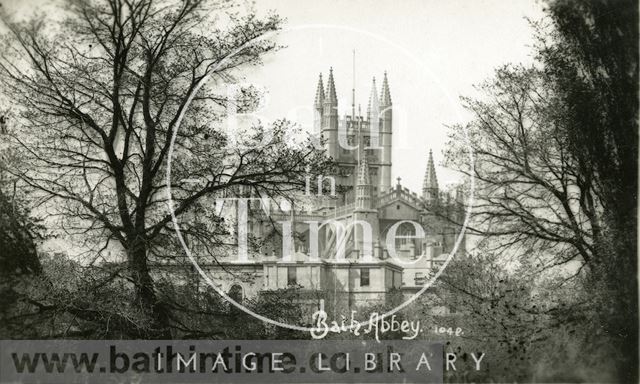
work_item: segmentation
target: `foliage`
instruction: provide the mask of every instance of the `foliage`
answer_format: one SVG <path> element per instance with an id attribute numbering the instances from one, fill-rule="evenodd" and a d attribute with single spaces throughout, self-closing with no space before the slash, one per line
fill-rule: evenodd
<path id="1" fill-rule="evenodd" d="M 574 284 L 567 284 L 566 277 L 551 273 L 531 273 L 537 270 L 527 262 L 506 267 L 502 256 L 485 251 L 476 255 L 469 255 L 458 258 L 449 266 L 439 281 L 436 290 L 439 302 L 452 310 L 451 314 L 443 316 L 427 316 L 431 321 L 444 327 L 461 328 L 464 333 L 458 337 L 448 337 L 447 349 L 463 361 L 470 360 L 469 353 L 485 353 L 482 371 L 474 371 L 473 367 L 450 374 L 448 380 L 454 382 L 465 380 L 486 381 L 531 381 L 542 382 L 609 381 L 616 376 L 606 361 L 611 348 L 600 344 L 597 335 L 597 331 L 588 325 L 590 308 L 589 301 L 584 292 L 574 290 Z M 599 347 L 594 350 L 589 350 L 594 345 Z"/>
<path id="2" fill-rule="evenodd" d="M 638 157 L 638 16 L 637 2 L 594 0 L 590 1 L 549 1 L 548 12 L 555 32 L 540 42 L 539 57 L 556 93 L 554 102 L 561 106 L 563 129 L 568 141 L 567 148 L 576 160 L 577 171 L 582 175 L 586 184 L 591 184 L 603 209 L 598 212 L 602 227 L 602 239 L 596 244 L 601 254 L 589 284 L 596 306 L 600 307 L 598 319 L 613 343 L 619 345 L 614 358 L 622 381 L 636 381 L 638 377 L 637 220 Z"/>
<path id="3" fill-rule="evenodd" d="M 7 172 L 22 181 L 28 191 L 44 200 L 41 206 L 65 233 L 80 242 L 91 258 L 80 261 L 91 272 L 82 289 L 92 292 L 91 284 L 98 284 L 98 292 L 112 286 L 131 285 L 133 292 L 123 310 L 130 306 L 143 319 L 123 313 L 118 314 L 119 330 L 133 337 L 168 338 L 183 330 L 172 312 L 179 309 L 173 295 L 162 293 L 153 278 L 152 264 L 159 259 L 169 262 L 182 255 L 175 238 L 171 215 L 167 212 L 167 169 L 171 158 L 170 185 L 175 214 L 190 246 L 214 262 L 225 240 L 224 220 L 209 208 L 214 198 L 247 196 L 282 197 L 302 188 L 306 171 L 313 174 L 328 163 L 310 139 L 294 141 L 296 128 L 287 121 L 230 129 L 225 120 L 232 111 L 249 112 L 259 95 L 250 89 L 230 91 L 227 85 L 236 83 L 245 68 L 261 64 L 263 57 L 278 48 L 270 37 L 280 28 L 281 20 L 274 14 L 261 19 L 254 14 L 238 15 L 232 3 L 201 0 L 178 2 L 155 0 L 124 2 L 118 0 L 70 1 L 63 7 L 64 21 L 38 18 L 21 23 L 8 21 L 9 33 L 4 36 L 0 64 L 0 81 L 18 116 L 11 132 L 13 146 L 29 167 L 7 167 Z M 83 310 L 76 312 L 75 303 L 61 305 L 57 310 L 72 310 L 72 316 L 104 325 L 103 318 L 92 314 L 91 299 L 78 304 Z M 123 253 L 126 259 L 110 270 L 110 252 Z M 104 264 L 105 272 L 91 268 L 95 263 Z"/>
<path id="4" fill-rule="evenodd" d="M 530 66 L 506 65 L 496 70 L 495 76 L 478 87 L 480 98 L 462 98 L 473 117 L 468 126 L 453 126 L 447 161 L 476 180 L 476 200 L 471 230 L 485 239 L 482 251 L 499 254 L 501 262 L 527 265 L 520 273 L 550 275 L 576 291 L 579 298 L 564 304 L 581 303 L 579 311 L 556 311 L 548 325 L 558 334 L 553 343 L 567 342 L 567 348 L 582 348 L 603 359 L 594 363 L 605 373 L 615 368 L 618 381 L 631 382 L 637 378 L 637 260 L 636 249 L 637 157 L 637 70 L 637 6 L 629 2 L 559 0 L 548 2 L 547 19 L 534 24 L 537 29 L 536 63 Z M 558 298 L 555 286 L 534 281 L 535 292 Z M 572 330 L 588 341 L 576 347 L 575 338 L 566 337 L 566 322 L 576 324 Z M 471 167 L 464 165 L 470 147 L 476 161 Z M 577 378 L 558 376 L 555 380 L 573 380 Z M 544 355 L 538 355 L 538 361 L 544 361 Z M 528 322 L 520 318 L 521 327 Z"/>

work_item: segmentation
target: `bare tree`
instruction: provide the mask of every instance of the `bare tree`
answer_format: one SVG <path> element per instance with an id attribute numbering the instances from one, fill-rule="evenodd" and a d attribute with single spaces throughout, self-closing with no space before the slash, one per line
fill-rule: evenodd
<path id="1" fill-rule="evenodd" d="M 476 161 L 472 168 L 466 168 L 467 174 L 475 176 L 479 186 L 475 226 L 476 231 L 498 241 L 498 247 L 526 257 L 544 256 L 536 269 L 568 264 L 572 259 L 579 262 L 576 275 L 584 278 L 575 286 L 589 298 L 589 321 L 599 325 L 599 340 L 615 357 L 613 361 L 620 382 L 636 382 L 638 375 L 637 194 L 638 178 L 638 5 L 631 1 L 565 1 L 547 0 L 547 20 L 533 24 L 537 28 L 536 63 L 532 68 L 504 68 L 498 71 L 495 79 L 482 86 L 484 101 L 465 99 L 474 117 L 470 125 L 470 145 L 476 156 Z M 453 162 L 468 149 L 460 144 L 463 138 L 462 127 L 457 127 L 449 157 Z"/>
<path id="2" fill-rule="evenodd" d="M 0 81 L 19 113 L 18 126 L 12 136 L 29 168 L 8 170 L 32 188 L 40 199 L 40 208 L 57 217 L 68 234 L 80 234 L 94 254 L 99 255 L 116 244 L 126 252 L 126 269 L 107 275 L 111 279 L 126 277 L 135 287 L 135 304 L 148 315 L 151 324 L 139 337 L 169 337 L 170 310 L 157 295 L 149 265 L 150 257 L 176 257 L 172 223 L 168 210 L 165 178 L 170 146 L 174 139 L 171 186 L 176 215 L 190 240 L 211 246 L 218 244 L 221 226 L 210 224 L 220 220 L 206 208 L 210 198 L 249 192 L 271 197 L 290 193 L 303 184 L 303 173 L 310 164 L 312 170 L 322 166 L 324 159 L 309 140 L 293 145 L 288 138 L 293 128 L 287 121 L 276 122 L 272 128 L 259 125 L 244 129 L 236 145 L 228 145 L 231 141 L 223 122 L 229 102 L 241 111 L 255 104 L 256 94 L 246 90 L 229 95 L 224 85 L 238 77 L 242 69 L 260 64 L 263 56 L 278 48 L 268 35 L 278 29 L 281 21 L 275 14 L 262 19 L 253 14 L 240 16 L 227 1 L 104 0 L 100 1 L 69 1 L 64 9 L 64 21 L 53 24 L 37 19 L 22 23 L 8 22 L 11 33 L 4 37 L 3 55 L 0 61 Z M 183 119 L 178 131 L 175 126 L 183 114 Z"/>
<path id="3" fill-rule="evenodd" d="M 639 14 L 636 2 L 629 0 L 611 2 L 603 0 L 579 1 L 548 0 L 548 13 L 553 32 L 548 36 L 542 34 L 537 53 L 558 96 L 552 101 L 561 107 L 561 115 L 568 142 L 568 149 L 576 160 L 578 170 L 597 193 L 602 208 L 600 212 L 602 241 L 596 242 L 602 256 L 598 261 L 591 292 L 599 309 L 598 321 L 603 324 L 616 348 L 616 363 L 620 382 L 636 382 L 638 378 L 638 323 L 637 232 L 638 154 L 638 46 Z"/>
<path id="4" fill-rule="evenodd" d="M 494 78 L 477 87 L 482 97 L 462 99 L 473 117 L 468 126 L 454 126 L 447 155 L 450 164 L 457 164 L 460 170 L 477 182 L 471 229 L 493 247 L 487 250 L 526 260 L 533 274 L 559 266 L 572 275 L 564 281 L 577 277 L 574 286 L 589 298 L 587 315 L 582 320 L 584 330 L 596 322 L 608 331 L 601 339 L 616 358 L 617 371 L 622 382 L 635 381 L 637 313 L 635 224 L 631 224 L 635 211 L 633 204 L 638 175 L 630 176 L 630 169 L 635 168 L 637 152 L 637 129 L 635 120 L 612 115 L 616 113 L 627 116 L 631 113 L 622 108 L 599 112 L 600 104 L 609 106 L 612 97 L 608 89 L 619 85 L 596 85 L 590 90 L 566 79 L 560 82 L 553 72 L 558 63 L 550 60 L 530 67 L 506 66 L 497 70 Z M 475 158 L 474 165 L 464 165 L 471 150 Z"/>
<path id="5" fill-rule="evenodd" d="M 525 254 L 550 256 L 540 258 L 541 268 L 564 264 L 575 259 L 588 266 L 597 256 L 596 243 L 601 231 L 598 213 L 602 210 L 598 197 L 591 185 L 577 170 L 575 158 L 568 152 L 566 138 L 554 118 L 553 109 L 548 102 L 552 97 L 552 91 L 544 87 L 543 74 L 534 68 L 504 67 L 496 71 L 496 77 L 477 88 L 486 96 L 481 100 L 465 98 L 466 107 L 473 113 L 474 119 L 467 127 L 455 126 L 447 159 L 452 163 L 462 164 L 472 150 L 476 161 L 472 166 L 463 165 L 462 171 L 476 180 L 476 199 L 473 207 L 474 219 L 471 229 L 481 235 L 493 238 L 497 250 L 516 249 Z"/>

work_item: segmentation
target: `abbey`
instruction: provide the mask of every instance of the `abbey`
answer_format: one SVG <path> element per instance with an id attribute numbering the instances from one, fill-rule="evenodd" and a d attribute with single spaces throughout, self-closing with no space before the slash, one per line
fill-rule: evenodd
<path id="1" fill-rule="evenodd" d="M 380 94 L 373 79 L 366 114 L 355 108 L 355 100 L 351 100 L 351 113 L 340 117 L 333 70 L 329 70 L 325 87 L 321 73 L 318 81 L 314 104 L 316 133 L 322 137 L 326 152 L 338 164 L 338 174 L 324 176 L 319 182 L 326 188 L 295 197 L 292 204 L 271 204 L 267 212 L 256 200 L 248 204 L 248 212 L 237 216 L 236 207 L 230 208 L 229 215 L 235 215 L 237 222 L 247 221 L 248 235 L 260 246 L 242 255 L 233 255 L 202 267 L 209 272 L 221 289 L 238 299 L 292 286 L 309 293 L 310 301 L 319 292 L 343 309 L 384 301 L 391 290 L 409 295 L 416 292 L 423 286 L 431 272 L 438 269 L 454 249 L 460 230 L 456 223 L 463 221 L 462 189 L 458 187 L 453 195 L 440 191 L 432 153 L 425 156 L 425 174 L 421 193 L 414 192 L 401 185 L 401 177 L 392 184 L 393 106 L 388 77 L 384 72 Z M 456 250 L 464 252 L 463 240 Z M 402 167 L 414 166 L 418 164 L 398 164 Z M 333 196 L 331 190 L 338 190 Z"/>

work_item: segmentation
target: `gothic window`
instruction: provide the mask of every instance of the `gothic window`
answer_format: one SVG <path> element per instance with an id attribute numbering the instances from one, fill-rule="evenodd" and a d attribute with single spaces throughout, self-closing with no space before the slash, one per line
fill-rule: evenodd
<path id="1" fill-rule="evenodd" d="M 368 287 L 370 284 L 370 269 L 366 268 L 367 269 L 360 269 L 360 286 L 363 287 Z"/>
<path id="2" fill-rule="evenodd" d="M 287 267 L 287 283 L 289 286 L 293 285 L 297 285 L 297 268 L 295 267 Z"/>
<path id="3" fill-rule="evenodd" d="M 340 169 L 340 175 L 346 177 L 351 175 L 351 168 L 349 167 L 343 167 L 341 168 Z"/>
<path id="4" fill-rule="evenodd" d="M 414 239 L 411 237 L 415 235 L 415 229 L 411 223 L 402 223 L 398 228 L 396 232 L 396 249 L 402 249 L 406 246 L 413 243 Z"/>
<path id="5" fill-rule="evenodd" d="M 365 146 L 368 146 L 366 147 L 370 146 L 370 137 L 368 136 L 364 136 L 364 142 Z"/>
<path id="6" fill-rule="evenodd" d="M 230 298 L 238 303 L 242 303 L 243 297 L 243 291 L 241 286 L 237 284 L 233 284 L 235 285 L 232 285 L 228 293 L 228 295 Z"/>
<path id="7" fill-rule="evenodd" d="M 352 146 L 355 144 L 355 139 L 353 135 L 349 135 L 347 138 L 348 143 L 351 147 Z"/>

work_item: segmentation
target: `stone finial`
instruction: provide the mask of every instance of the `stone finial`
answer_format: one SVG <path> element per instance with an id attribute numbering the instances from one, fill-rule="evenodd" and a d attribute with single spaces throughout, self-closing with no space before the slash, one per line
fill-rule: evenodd
<path id="1" fill-rule="evenodd" d="M 433 159 L 432 150 L 429 150 L 428 162 L 426 167 L 424 179 L 423 184 L 423 194 L 426 194 L 428 192 L 435 192 L 436 197 L 439 188 L 437 178 L 435 167 Z"/>
<path id="2" fill-rule="evenodd" d="M 337 103 L 337 98 L 332 68 L 330 68 L 329 75 L 327 82 L 327 89 L 325 95 L 325 100 L 326 102 Z"/>
<path id="3" fill-rule="evenodd" d="M 322 74 L 320 72 L 316 93 L 315 100 L 315 104 L 316 108 L 322 108 L 323 103 L 325 98 L 324 87 L 322 78 Z"/>
<path id="4" fill-rule="evenodd" d="M 376 88 L 375 76 L 372 81 L 372 86 L 367 110 L 367 114 L 371 120 L 373 115 L 378 115 L 379 111 L 379 101 Z"/>
<path id="5" fill-rule="evenodd" d="M 388 106 L 392 105 L 392 103 L 389 89 L 389 85 L 387 76 L 387 72 L 385 70 L 384 75 L 382 89 L 380 99 L 380 104 L 384 106 Z"/>

